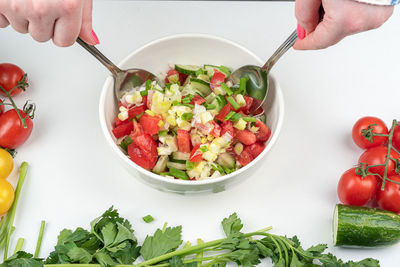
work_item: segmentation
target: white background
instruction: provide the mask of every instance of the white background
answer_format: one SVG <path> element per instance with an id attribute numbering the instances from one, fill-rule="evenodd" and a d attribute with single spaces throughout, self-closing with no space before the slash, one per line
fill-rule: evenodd
<path id="1" fill-rule="evenodd" d="M 89 222 L 112 205 L 118 208 L 121 214 L 131 220 L 139 241 L 166 222 L 170 225 L 183 225 L 184 239 L 194 242 L 199 237 L 210 240 L 222 237 L 220 220 L 236 211 L 244 223 L 246 232 L 273 225 L 275 234 L 297 235 L 306 247 L 319 243 L 329 244 L 329 251 L 346 260 L 373 257 L 379 259 L 383 266 L 397 266 L 400 261 L 399 245 L 382 249 L 365 250 L 336 248 L 332 247 L 332 213 L 337 202 L 336 187 L 340 175 L 355 164 L 362 151 L 352 143 L 350 132 L 354 122 L 361 116 L 372 115 L 380 117 L 388 123 L 399 117 L 400 79 L 398 64 L 400 57 L 400 14 L 396 11 L 391 20 L 378 30 L 349 37 L 338 45 L 322 51 L 290 51 L 278 62 L 273 71 L 283 90 L 286 106 L 284 123 L 280 138 L 256 174 L 234 188 L 218 194 L 203 196 L 183 196 L 160 192 L 146 186 L 127 173 L 112 156 L 101 132 L 98 117 L 98 104 L 101 87 L 110 73 L 78 45 L 68 48 L 57 48 L 50 42 L 43 44 L 34 42 L 29 36 L 16 33 L 10 28 L 0 30 L 0 61 L 18 64 L 28 73 L 30 82 L 29 90 L 16 99 L 21 105 L 28 98 L 38 104 L 33 134 L 27 143 L 19 149 L 16 162 L 29 161 L 30 168 L 16 217 L 14 240 L 18 237 L 26 237 L 25 250 L 33 252 L 41 219 L 48 223 L 40 256 L 45 257 L 53 249 L 58 232 L 64 228 L 89 227 Z M 177 33 L 207 33 L 230 39 L 250 49 L 266 60 L 280 44 L 296 27 L 293 3 L 254 2 L 110 1 L 94 1 L 93 26 L 101 42 L 98 48 L 113 61 L 118 62 L 135 49 L 157 38 Z M 140 218 L 150 213 L 156 221 L 146 225 Z"/>

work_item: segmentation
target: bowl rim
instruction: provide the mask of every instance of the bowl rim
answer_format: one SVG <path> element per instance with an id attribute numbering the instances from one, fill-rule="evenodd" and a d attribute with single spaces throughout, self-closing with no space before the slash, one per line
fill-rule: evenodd
<path id="1" fill-rule="evenodd" d="M 284 103 L 282 90 L 271 72 L 268 77 L 274 82 L 276 94 L 276 98 L 278 102 L 278 110 L 280 115 L 278 119 L 276 128 L 266 147 L 259 156 L 247 165 L 232 173 L 219 177 L 210 179 L 191 181 L 193 180 L 168 179 L 160 175 L 156 174 L 141 167 L 128 158 L 118 147 L 111 135 L 107 127 L 104 108 L 105 104 L 106 94 L 113 81 L 111 74 L 106 80 L 101 91 L 99 106 L 99 116 L 101 128 L 106 139 L 113 151 L 126 163 L 140 173 L 149 177 L 158 182 L 176 185 L 182 185 L 190 187 L 194 187 L 197 185 L 209 185 L 223 182 L 223 181 L 228 180 L 240 174 L 259 162 L 273 146 L 277 140 L 283 124 L 284 115 Z M 238 48 L 253 57 L 260 65 L 265 64 L 256 54 L 243 46 L 235 42 L 225 38 L 213 35 L 201 33 L 180 33 L 159 38 L 149 42 L 136 49 L 123 59 L 118 65 L 120 67 L 126 64 L 132 57 L 151 46 L 163 42 L 175 39 L 196 38 L 212 39 Z"/>

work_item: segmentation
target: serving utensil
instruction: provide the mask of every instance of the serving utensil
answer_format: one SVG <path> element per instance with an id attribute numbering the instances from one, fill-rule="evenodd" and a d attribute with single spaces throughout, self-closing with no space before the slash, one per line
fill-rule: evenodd
<path id="1" fill-rule="evenodd" d="M 296 29 L 283 43 L 267 61 L 262 67 L 257 66 L 253 65 L 246 65 L 241 67 L 233 72 L 227 79 L 234 84 L 239 84 L 242 77 L 248 77 L 247 86 L 247 94 L 255 99 L 254 103 L 250 109 L 251 114 L 255 112 L 255 111 L 262 106 L 266 98 L 268 91 L 269 84 L 268 83 L 268 75 L 271 69 L 284 53 L 288 51 L 294 44 L 298 38 Z"/>

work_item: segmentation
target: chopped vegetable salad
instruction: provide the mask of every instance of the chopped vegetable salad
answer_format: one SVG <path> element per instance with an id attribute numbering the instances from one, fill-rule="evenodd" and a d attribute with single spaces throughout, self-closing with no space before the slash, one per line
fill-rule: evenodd
<path id="1" fill-rule="evenodd" d="M 134 88 L 123 95 L 120 101 L 118 114 L 112 131 L 119 145 L 127 154 L 131 160 L 140 166 L 148 170 L 171 179 L 194 180 L 201 180 L 219 177 L 232 172 L 248 164 L 264 150 L 265 144 L 271 134 L 269 127 L 264 123 L 265 118 L 264 111 L 260 108 L 250 114 L 258 100 L 246 95 L 246 88 L 247 78 L 243 78 L 237 86 L 226 80 L 230 73 L 230 69 L 223 66 L 204 65 L 203 67 L 177 64 L 168 71 L 165 80 L 165 86 L 161 86 L 157 82 L 149 80 L 139 88 Z"/>

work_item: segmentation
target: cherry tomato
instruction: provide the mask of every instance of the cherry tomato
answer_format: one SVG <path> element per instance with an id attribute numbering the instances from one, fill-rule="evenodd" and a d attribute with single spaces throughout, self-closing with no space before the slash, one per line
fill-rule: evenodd
<path id="1" fill-rule="evenodd" d="M 361 163 L 365 163 L 369 165 L 369 166 L 373 165 L 377 165 L 384 164 L 386 160 L 388 151 L 388 148 L 384 146 L 379 146 L 377 147 L 373 147 L 368 149 L 360 156 L 359 161 Z M 371 173 L 379 174 L 382 178 L 384 174 L 384 166 L 375 166 L 370 168 L 367 170 Z M 394 161 L 390 159 L 388 165 L 387 171 L 387 175 L 394 175 L 395 173 L 395 165 Z M 396 152 L 392 150 L 390 154 L 391 158 L 399 158 L 399 156 Z"/>
<path id="2" fill-rule="evenodd" d="M 235 129 L 234 129 L 232 121 L 227 120 L 227 121 L 224 120 L 220 126 L 221 126 L 221 136 L 225 134 L 225 133 L 229 133 L 229 136 L 230 134 L 233 138 L 235 135 Z"/>
<path id="3" fill-rule="evenodd" d="M 174 81 L 170 81 L 170 78 L 175 78 L 176 81 L 177 78 L 181 85 L 183 85 L 186 80 L 188 76 L 188 75 L 181 73 L 174 69 L 170 69 L 167 73 L 165 80 L 166 83 L 171 83 L 175 81 L 173 80 Z"/>
<path id="4" fill-rule="evenodd" d="M 18 95 L 23 89 L 19 88 L 21 87 L 15 87 L 18 86 L 18 82 L 23 81 L 24 75 L 24 71 L 16 65 L 8 63 L 3 63 L 1 64 L 0 65 L 0 86 L 2 86 L 7 92 L 11 91 L 10 95 L 13 96 Z M 5 96 L 7 95 L 2 91 L 4 90 L 0 90 L 0 94 L 1 94 Z"/>
<path id="5" fill-rule="evenodd" d="M 132 142 L 128 147 L 128 154 L 131 160 L 140 166 L 147 169 L 153 169 L 157 161 L 158 156 L 157 151 L 157 145 L 153 138 L 148 134 L 143 134 L 135 137 Z"/>
<path id="6" fill-rule="evenodd" d="M 133 125 L 132 121 L 127 120 L 129 121 L 124 122 L 121 124 L 120 124 L 113 129 L 112 132 L 116 138 L 120 138 L 130 134 L 134 128 Z"/>
<path id="7" fill-rule="evenodd" d="M 234 110 L 231 104 L 229 103 L 225 105 L 219 112 L 215 117 L 215 119 L 220 121 L 222 122 L 226 121 L 224 120 L 227 115 L 232 111 Z"/>
<path id="8" fill-rule="evenodd" d="M 191 144 L 190 135 L 188 131 L 180 129 L 177 130 L 178 149 L 181 152 L 190 153 L 191 151 Z"/>
<path id="9" fill-rule="evenodd" d="M 27 128 L 24 127 L 17 113 L 14 109 L 12 109 L 0 115 L 0 146 L 5 148 L 14 149 L 18 147 L 24 143 L 29 137 L 32 131 L 33 125 L 31 118 L 21 110 L 19 110 L 20 114 L 21 114 L 22 118 L 26 118 L 26 122 Z"/>
<path id="10" fill-rule="evenodd" d="M 225 81 L 225 74 L 216 69 L 214 69 L 214 73 L 212 78 L 211 79 L 210 85 L 211 89 L 213 89 L 219 86 L 220 86 L 221 83 Z"/>
<path id="11" fill-rule="evenodd" d="M 191 152 L 189 159 L 190 162 L 198 162 L 202 161 L 203 157 L 202 159 L 202 153 L 199 149 L 201 145 L 202 144 L 198 144 L 194 146 Z"/>
<path id="12" fill-rule="evenodd" d="M 246 166 L 248 164 L 254 159 L 253 157 L 248 151 L 244 150 L 243 150 L 239 156 L 237 156 L 237 159 L 242 166 Z"/>
<path id="13" fill-rule="evenodd" d="M 4 149 L 1 149 L 0 147 L 0 179 L 4 179 L 8 177 L 13 169 L 14 163 L 13 159 L 10 153 Z"/>
<path id="14" fill-rule="evenodd" d="M 131 119 L 136 119 L 136 115 L 137 116 L 140 114 L 144 113 L 146 109 L 146 105 L 142 105 L 140 106 L 136 106 L 132 108 L 131 107 L 128 111 L 128 119 L 133 120 Z"/>
<path id="15" fill-rule="evenodd" d="M 158 116 L 152 116 L 145 113 L 140 117 L 139 122 L 143 129 L 144 133 L 146 133 L 152 135 L 156 134 L 158 133 L 160 129 L 159 125 L 158 125 L 161 120 L 162 119 Z"/>
<path id="16" fill-rule="evenodd" d="M 391 211 L 396 213 L 400 213 L 400 185 L 389 181 L 386 181 L 385 187 L 383 191 L 379 189 L 377 193 L 377 202 L 380 208 Z M 389 179 L 394 181 L 400 183 L 400 176 L 398 175 L 393 175 L 395 176 L 390 176 L 388 177 Z"/>
<path id="17" fill-rule="evenodd" d="M 235 133 L 235 138 L 239 141 L 245 145 L 250 145 L 254 144 L 257 140 L 256 135 L 252 132 L 246 129 L 244 130 L 236 130 Z"/>
<path id="18" fill-rule="evenodd" d="M 200 105 L 204 103 L 205 102 L 207 101 L 202 97 L 201 96 L 196 94 L 191 101 L 190 104 L 195 105 L 195 104 Z"/>
<path id="19" fill-rule="evenodd" d="M 10 208 L 13 203 L 14 199 L 14 190 L 10 183 L 6 180 L 4 179 L 0 179 L 0 214 L 3 214 L 7 212 Z"/>
<path id="20" fill-rule="evenodd" d="M 369 136 L 373 133 L 382 134 L 388 134 L 388 129 L 385 123 L 381 119 L 374 117 L 364 117 L 359 119 L 354 125 L 352 129 L 352 138 L 356 145 L 363 149 L 366 149 L 382 145 L 388 140 L 388 136 Z M 373 138 L 371 143 L 365 136 L 364 138 L 362 131 L 368 129 L 369 126 L 371 130 L 369 133 L 367 132 L 363 134 Z"/>
<path id="21" fill-rule="evenodd" d="M 213 126 L 213 128 L 211 132 L 209 133 L 214 137 L 220 137 L 221 135 L 221 127 L 217 122 L 213 121 L 211 121 L 211 122 Z"/>
<path id="22" fill-rule="evenodd" d="M 250 113 L 250 110 L 253 104 L 254 100 L 255 99 L 249 96 L 245 95 L 242 97 L 244 97 L 246 104 L 245 106 L 241 107 L 238 111 L 238 112 L 242 112 L 247 115 Z"/>
<path id="23" fill-rule="evenodd" d="M 271 134 L 271 131 L 268 126 L 261 121 L 259 120 L 258 119 L 255 123 L 255 126 L 259 128 L 257 132 L 255 133 L 257 140 L 257 141 L 264 142 L 268 140 Z"/>
<path id="24" fill-rule="evenodd" d="M 394 147 L 398 150 L 400 150 L 400 127 L 398 126 L 396 126 L 395 130 L 394 128 L 392 143 Z"/>
<path id="25" fill-rule="evenodd" d="M 265 144 L 261 142 L 257 142 L 249 146 L 247 146 L 243 149 L 246 151 L 254 158 L 256 158 L 265 148 Z"/>
<path id="26" fill-rule="evenodd" d="M 377 191 L 378 183 L 376 177 L 372 175 L 369 175 L 363 178 L 355 173 L 355 167 L 346 171 L 341 177 L 339 181 L 337 190 L 340 201 L 344 204 L 348 205 L 352 205 L 363 206 L 370 202 L 374 197 Z"/>
<path id="27" fill-rule="evenodd" d="M 0 116 L 4 111 L 4 105 L 2 100 L 0 98 Z"/>

